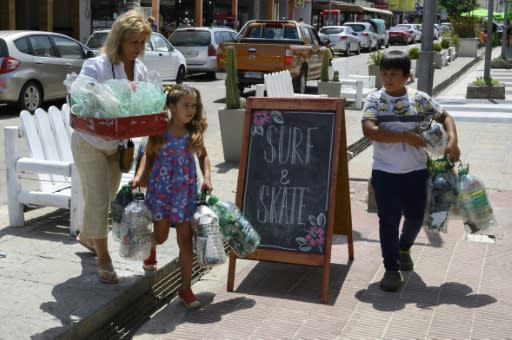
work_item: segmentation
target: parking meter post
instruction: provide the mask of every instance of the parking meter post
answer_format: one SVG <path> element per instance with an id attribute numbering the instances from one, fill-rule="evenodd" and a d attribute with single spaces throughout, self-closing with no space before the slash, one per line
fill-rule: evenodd
<path id="1" fill-rule="evenodd" d="M 437 12 L 436 7 L 436 1 L 427 1 L 424 3 L 423 14 L 423 21 L 422 30 L 423 32 L 421 42 L 421 49 L 419 61 L 419 71 L 421 76 L 418 80 L 418 89 L 432 95 L 433 83 L 433 45 L 435 16 Z"/>

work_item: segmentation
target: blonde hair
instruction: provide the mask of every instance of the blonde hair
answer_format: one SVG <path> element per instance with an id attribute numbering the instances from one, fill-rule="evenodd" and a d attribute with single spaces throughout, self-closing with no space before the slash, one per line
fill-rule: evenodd
<path id="1" fill-rule="evenodd" d="M 196 109 L 194 116 L 190 122 L 186 124 L 186 127 L 190 137 L 188 144 L 190 148 L 200 156 L 204 146 L 204 132 L 206 131 L 208 124 L 205 116 L 200 92 L 196 89 L 190 86 L 183 84 L 179 84 L 177 85 L 169 86 L 165 88 L 167 95 L 167 99 L 166 103 L 167 107 L 171 104 L 177 104 L 182 97 L 187 96 L 194 96 L 196 99 Z M 147 147 L 148 154 L 156 154 L 162 146 L 164 141 L 162 135 L 149 136 Z"/>
<path id="2" fill-rule="evenodd" d="M 133 35 L 143 33 L 147 36 L 148 40 L 152 32 L 151 26 L 142 13 L 137 10 L 129 10 L 118 17 L 114 22 L 111 29 L 108 34 L 104 44 L 101 49 L 101 52 L 107 55 L 113 64 L 120 64 L 120 50 L 122 41 Z M 140 55 L 143 55 L 144 51 L 143 49 Z"/>

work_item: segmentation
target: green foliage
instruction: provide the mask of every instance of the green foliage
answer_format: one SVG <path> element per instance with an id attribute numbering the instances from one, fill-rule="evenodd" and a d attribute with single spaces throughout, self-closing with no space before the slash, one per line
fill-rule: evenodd
<path id="1" fill-rule="evenodd" d="M 480 25 L 478 19 L 473 17 L 454 16 L 449 18 L 449 20 L 453 27 L 454 33 L 458 35 L 461 38 L 474 38 L 478 37 L 480 29 Z"/>
<path id="2" fill-rule="evenodd" d="M 437 43 L 433 43 L 433 47 L 432 45 L 433 51 L 437 52 L 441 52 L 442 50 L 441 44 L 436 42 Z"/>
<path id="3" fill-rule="evenodd" d="M 481 87 L 490 86 L 495 86 L 500 84 L 501 83 L 497 80 L 493 79 L 492 78 L 487 81 L 482 77 L 477 77 L 471 84 L 475 86 L 483 86 Z"/>
<path id="4" fill-rule="evenodd" d="M 420 49 L 417 47 L 411 47 L 408 52 L 409 59 L 414 60 L 415 60 L 419 59 L 420 55 Z"/>
<path id="5" fill-rule="evenodd" d="M 384 52 L 379 50 L 369 54 L 369 59 L 368 63 L 371 65 L 381 66 L 380 65 L 381 61 L 384 55 Z"/>
<path id="6" fill-rule="evenodd" d="M 447 31 L 442 34 L 442 39 L 447 39 L 449 42 L 451 47 L 452 46 L 457 46 L 460 40 L 459 36 L 454 32 L 451 30 Z"/>
<path id="7" fill-rule="evenodd" d="M 438 0 L 438 7 L 443 7 L 446 9 L 448 16 L 456 16 L 462 13 L 467 12 L 479 7 L 476 0 Z"/>
<path id="8" fill-rule="evenodd" d="M 450 40 L 446 38 L 442 38 L 441 42 L 440 44 L 443 49 L 448 49 L 450 46 Z"/>
<path id="9" fill-rule="evenodd" d="M 228 46 L 226 50 L 226 62 L 225 66 L 226 74 L 225 84 L 226 90 L 226 105 L 227 109 L 236 109 L 241 108 L 240 96 L 240 92 L 238 86 L 237 70 L 237 65 L 235 49 L 233 46 Z"/>
<path id="10" fill-rule="evenodd" d="M 328 71 L 330 64 L 331 55 L 329 50 L 328 49 L 324 49 L 326 50 L 323 50 L 321 68 L 320 81 L 329 81 Z"/>

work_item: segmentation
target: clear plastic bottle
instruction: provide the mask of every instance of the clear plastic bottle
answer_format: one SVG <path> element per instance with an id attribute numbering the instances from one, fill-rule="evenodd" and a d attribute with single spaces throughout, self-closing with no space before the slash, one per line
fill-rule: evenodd
<path id="1" fill-rule="evenodd" d="M 128 185 L 123 185 L 117 194 L 115 199 L 111 203 L 112 228 L 112 235 L 115 241 L 120 241 L 121 221 L 124 209 L 129 203 L 133 201 L 133 196 L 131 187 Z"/>
<path id="2" fill-rule="evenodd" d="M 474 234 L 496 235 L 496 221 L 491 207 L 486 194 L 485 187 L 479 179 L 469 173 L 469 166 L 463 167 L 465 166 L 460 165 L 458 171 L 458 201 L 462 217 L 465 225 L 468 229 L 469 233 Z"/>
<path id="3" fill-rule="evenodd" d="M 218 217 L 209 207 L 203 204 L 199 204 L 193 216 L 194 240 L 194 245 L 199 265 L 202 266 L 209 266 L 226 263 L 226 255 L 221 235 L 219 230 Z"/>
<path id="4" fill-rule="evenodd" d="M 212 195 L 209 198 L 208 202 L 211 209 L 218 215 L 219 219 L 220 230 L 223 235 L 228 241 L 229 245 L 238 257 L 244 257 L 255 251 L 260 242 L 260 237 L 254 228 L 234 203 L 220 201 L 217 197 Z"/>
<path id="5" fill-rule="evenodd" d="M 119 254 L 123 257 L 134 260 L 142 260 L 147 258 L 150 254 L 151 242 L 151 215 L 144 202 L 144 193 L 136 193 L 133 201 L 125 207 L 122 218 L 120 228 L 120 243 Z"/>

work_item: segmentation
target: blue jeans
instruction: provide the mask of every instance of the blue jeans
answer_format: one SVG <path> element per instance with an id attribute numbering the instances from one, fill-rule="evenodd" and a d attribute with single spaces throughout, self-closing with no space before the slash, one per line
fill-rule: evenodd
<path id="1" fill-rule="evenodd" d="M 372 171 L 371 183 L 374 189 L 376 202 L 378 210 L 380 242 L 384 266 L 386 270 L 395 271 L 399 270 L 399 262 L 400 250 L 409 250 L 413 244 L 422 226 L 425 211 L 427 194 L 427 181 L 429 177 L 429 171 L 426 169 L 403 174 L 395 174 L 377 170 Z M 404 221 L 401 233 L 399 235 L 399 228 L 402 215 L 404 216 Z"/>

